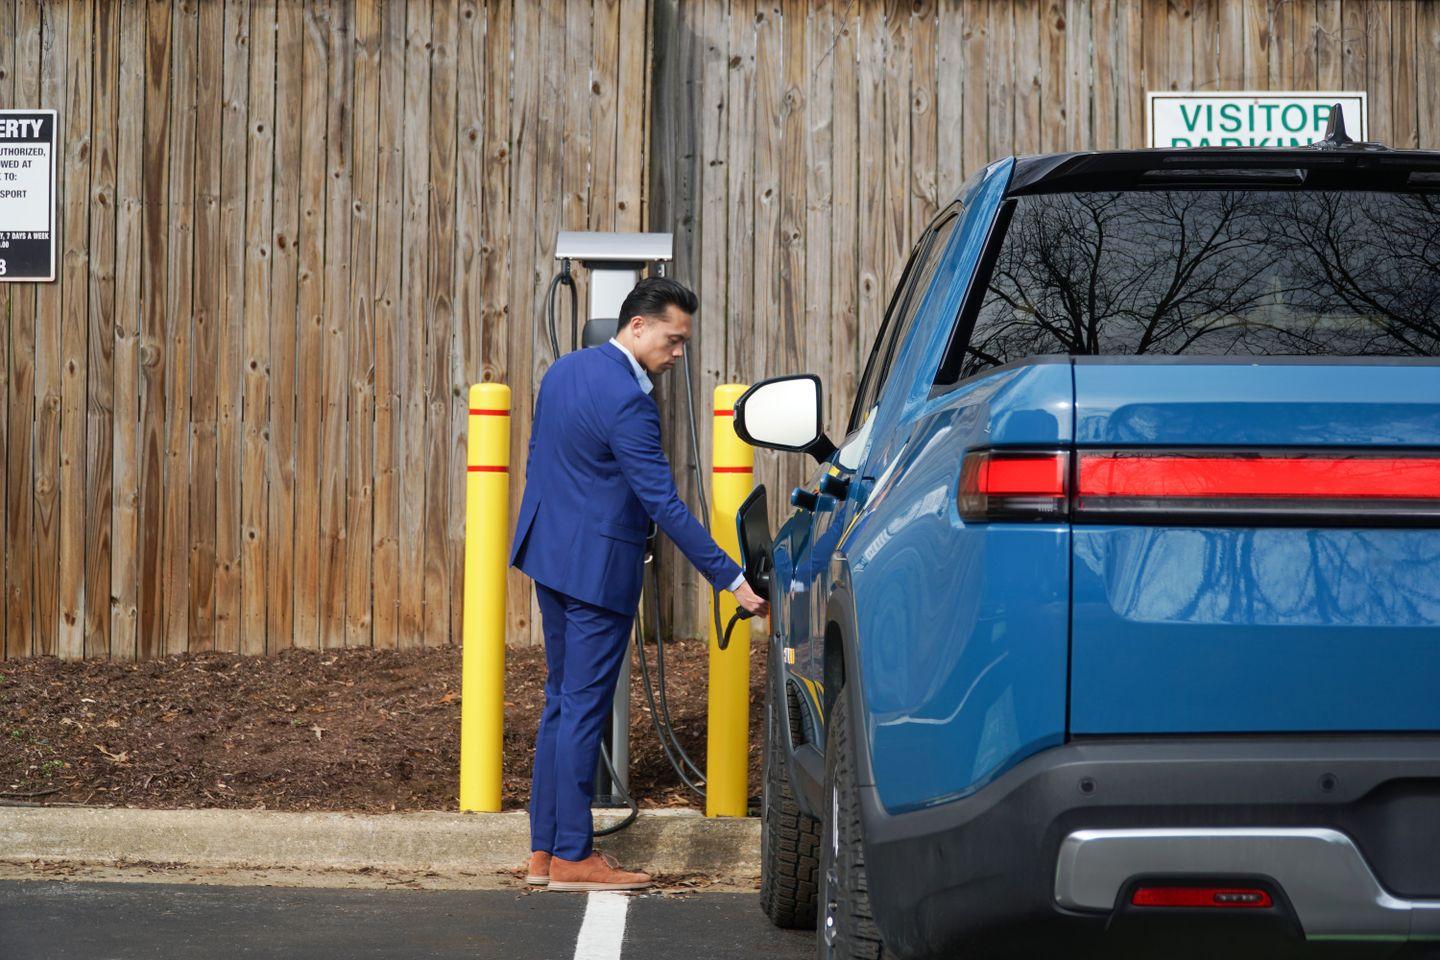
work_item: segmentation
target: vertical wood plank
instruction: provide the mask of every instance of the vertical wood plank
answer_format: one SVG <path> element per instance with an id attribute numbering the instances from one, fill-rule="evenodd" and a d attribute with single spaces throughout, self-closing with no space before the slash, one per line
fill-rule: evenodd
<path id="1" fill-rule="evenodd" d="M 648 117 L 651 100 L 649 22 L 646 0 L 620 0 L 621 10 L 620 55 L 620 90 L 635 91 L 638 95 L 625 95 L 620 98 L 617 139 L 618 149 L 615 193 L 616 199 L 616 230 L 640 231 L 645 223 L 643 187 L 646 175 L 645 162 L 648 155 Z"/>
<path id="2" fill-rule="evenodd" d="M 300 210 L 296 384 L 297 442 L 296 446 L 294 559 L 295 591 L 295 646 L 314 649 L 320 645 L 321 595 L 320 503 L 322 479 L 322 423 L 324 399 L 325 327 L 324 307 L 327 143 L 326 139 L 328 58 L 327 6 L 325 0 L 307 0 L 304 9 L 301 107 L 302 145 L 299 168 Z"/>
<path id="3" fill-rule="evenodd" d="M 386 2 L 381 11 L 377 174 L 374 342 L 374 476 L 372 553 L 374 626 L 373 643 L 377 649 L 394 649 L 399 643 L 399 427 L 398 348 L 404 220 L 405 149 L 404 126 L 406 31 L 406 11 L 404 3 Z"/>
<path id="4" fill-rule="evenodd" d="M 411 0 L 407 3 L 404 124 L 405 160 L 404 196 L 405 208 L 402 320 L 398 325 L 397 354 L 399 427 L 397 435 L 399 447 L 400 647 L 417 646 L 424 641 L 424 422 L 425 418 L 424 375 L 424 340 L 427 304 L 429 213 L 430 66 L 431 6 L 428 0 Z"/>
<path id="5" fill-rule="evenodd" d="M 1073 150 L 1092 149 L 1094 144 L 1091 120 L 1092 68 L 1091 3 L 1078 0 L 1067 0 L 1067 18 L 1070 28 L 1067 32 L 1066 58 L 1068 77 L 1066 107 L 1067 147 Z"/>
<path id="6" fill-rule="evenodd" d="M 937 41 L 935 0 L 918 0 L 912 6 L 910 23 L 912 72 L 909 102 L 912 178 L 910 192 L 910 210 L 911 234 L 917 234 L 937 214 L 940 202 L 938 191 L 938 131 L 936 125 Z M 1038 87 L 1038 76 L 1031 76 L 1031 92 Z M 1032 6 L 1026 11 L 1031 23 L 1035 23 Z M 1022 13 L 1018 8 L 1015 13 L 1017 20 Z"/>
<path id="7" fill-rule="evenodd" d="M 1220 8 L 1224 0 L 1193 0 L 1192 6 L 1193 76 L 1195 89 L 1201 91 L 1212 91 L 1222 88 L 1219 43 Z"/>
<path id="8" fill-rule="evenodd" d="M 363 0 L 354 7 L 353 128 L 353 209 L 351 230 L 346 430 L 345 529 L 342 545 L 346 553 L 344 593 L 345 626 L 344 641 L 347 646 L 371 645 L 372 603 L 372 551 L 374 436 L 374 336 L 377 286 L 377 201 L 379 156 L 381 9 L 376 0 Z M 468 22 L 475 22 L 473 3 L 467 3 Z"/>
<path id="9" fill-rule="evenodd" d="M 348 360 L 351 313 L 351 228 L 363 228 L 352 208 L 352 14 L 350 0 L 332 0 L 327 13 L 327 50 L 326 72 L 324 316 L 321 355 L 319 525 L 319 562 L 318 584 L 319 644 L 326 649 L 344 645 L 346 632 L 346 511 Z"/>
<path id="10" fill-rule="evenodd" d="M 1391 21 L 1392 3 L 1373 3 L 1365 5 L 1366 55 L 1366 78 L 1363 88 L 1368 91 L 1369 139 L 1389 143 L 1394 140 L 1394 129 L 1391 96 L 1392 73 L 1395 67 Z M 1353 136 L 1359 137 L 1358 130 Z"/>
<path id="11" fill-rule="evenodd" d="M 754 172 L 755 268 L 752 274 L 754 313 L 752 319 L 750 362 L 754 377 L 771 368 L 777 346 L 774 328 L 783 322 L 779 265 L 786 252 L 783 245 L 781 216 L 782 172 L 781 142 L 784 135 L 784 36 L 779 3 L 774 0 L 759 0 L 756 15 L 756 43 Z M 756 479 L 774 491 L 782 485 L 777 472 L 779 458 L 762 453 L 756 457 Z"/>
<path id="12" fill-rule="evenodd" d="M 300 189 L 304 127 L 311 114 L 296 120 L 295 105 L 300 103 L 303 110 L 305 33 L 302 7 L 293 1 L 276 3 L 276 44 L 272 253 L 269 329 L 271 360 L 269 424 L 270 438 L 267 454 L 266 650 L 272 653 L 296 645 L 298 592 L 296 587 L 297 409 L 301 211 Z"/>
<path id="13" fill-rule="evenodd" d="M 1391 7 L 1393 56 L 1390 75 L 1391 127 L 1388 143 L 1395 148 L 1412 149 L 1419 145 L 1417 106 L 1419 91 L 1415 82 L 1418 53 L 1416 44 L 1417 34 L 1417 4 L 1406 0 Z"/>
<path id="14" fill-rule="evenodd" d="M 1018 0 L 1014 5 L 1015 44 L 1015 149 L 1018 154 L 1042 152 L 1042 127 L 1054 124 L 1054 118 L 1042 114 L 1042 95 L 1043 85 L 1041 59 L 1042 46 L 1042 8 L 1040 0 Z"/>
<path id="15" fill-rule="evenodd" d="M 699 220 L 696 235 L 698 245 L 697 290 L 701 303 L 696 334 L 685 358 L 693 374 L 697 406 L 702 411 L 724 373 L 728 319 L 726 272 L 728 263 L 728 207 L 727 132 L 729 35 L 725 21 L 725 3 L 715 2 L 704 5 L 700 28 L 699 96 Z M 713 416 L 697 416 L 699 450 L 711 450 Z M 692 601 L 691 616 L 699 616 L 708 602 L 701 597 Z M 687 593 L 693 596 L 705 586 L 697 579 Z"/>
<path id="16" fill-rule="evenodd" d="M 1244 89 L 1245 77 L 1245 0 L 1222 0 L 1219 4 L 1219 30 L 1218 47 L 1220 71 L 1219 89 Z"/>
<path id="17" fill-rule="evenodd" d="M 809 107 L 805 93 L 807 77 L 805 53 L 806 11 L 805 0 L 784 0 L 778 25 L 782 30 L 783 84 L 779 109 L 779 266 L 776 320 L 769 349 L 768 370 L 789 372 L 806 370 L 803 342 L 805 334 L 807 274 L 806 238 L 808 113 Z M 794 457 L 778 459 L 778 497 L 803 481 L 804 464 Z"/>
<path id="18" fill-rule="evenodd" d="M 830 268 L 832 283 L 830 350 L 830 378 L 826 384 L 830 397 L 828 421 L 830 435 L 838 438 L 846 432 L 846 422 L 855 396 L 859 362 L 859 268 L 857 263 L 859 186 L 857 38 L 859 34 L 859 15 L 850 4 L 832 4 L 833 28 L 832 171 L 833 216 L 831 222 Z M 948 197 L 959 190 L 962 159 L 959 139 L 945 135 L 947 122 L 953 122 L 958 132 L 964 100 L 958 78 L 964 74 L 957 0 L 941 0 L 941 37 L 946 56 L 942 59 L 940 103 L 942 184 Z"/>
<path id="19" fill-rule="evenodd" d="M 57 201 L 57 215 L 62 221 L 60 243 L 63 254 L 61 277 L 62 311 L 60 389 L 59 551 L 60 609 L 57 653 L 64 658 L 82 658 L 86 648 L 86 531 L 87 343 L 88 339 L 92 132 L 92 9 L 89 0 L 70 0 L 64 7 L 66 41 L 64 61 L 65 91 L 61 115 L 64 197 Z"/>
<path id="20" fill-rule="evenodd" d="M 941 203 L 947 202 L 956 196 L 963 181 L 963 136 L 964 78 L 963 15 L 958 0 L 939 0 L 937 12 L 937 53 L 935 110 L 937 119 L 938 187 Z M 844 76 L 837 72 L 835 91 L 838 127 L 840 121 L 838 112 Z M 842 149 L 837 129 L 835 149 L 837 172 Z M 849 40 L 844 34 L 844 22 L 836 20 L 842 41 Z M 1037 29 L 1041 12 L 1037 9 Z M 837 183 L 837 204 L 839 199 Z"/>
<path id="21" fill-rule="evenodd" d="M 264 269 L 247 256 L 247 163 L 250 59 L 253 35 L 249 0 L 226 0 L 224 20 L 224 64 L 221 80 L 222 98 L 219 255 L 223 268 L 215 335 L 218 369 L 216 379 L 215 592 L 215 642 L 218 649 L 232 653 L 240 651 L 243 595 L 242 556 L 244 535 L 242 529 L 243 396 L 247 375 L 243 360 L 246 326 L 244 313 L 248 271 Z"/>
<path id="22" fill-rule="evenodd" d="M 1115 56 L 1116 114 L 1116 146 L 1123 149 L 1146 146 L 1145 88 L 1135 83 L 1134 78 L 1140 76 L 1142 66 L 1137 47 L 1143 34 L 1141 18 L 1141 0 L 1115 0 L 1113 23 Z"/>
<path id="23" fill-rule="evenodd" d="M 188 650 L 198 652 L 215 648 L 217 484 L 217 385 L 221 377 L 220 328 L 224 322 L 220 301 L 222 286 L 234 282 L 228 274 L 243 269 L 242 261 L 225 259 L 221 248 L 220 203 L 225 70 L 229 44 L 234 39 L 227 16 L 236 5 L 223 2 L 200 3 L 195 98 L 195 149 L 194 244 L 193 389 L 190 405 L 190 461 L 187 480 L 190 492 L 189 537 Z"/>
<path id="24" fill-rule="evenodd" d="M 990 159 L 1014 153 L 1014 116 L 1015 98 L 1013 50 L 1015 41 L 1013 5 L 1003 0 L 991 0 L 988 13 L 989 81 L 989 133 Z M 1067 142 L 1072 121 L 1069 113 L 1072 97 L 1067 85 L 1065 100 L 1064 124 Z M 1071 26 L 1070 10 L 1066 9 L 1067 40 Z M 898 279 L 898 267 L 892 269 L 891 288 Z"/>
<path id="25" fill-rule="evenodd" d="M 1195 88 L 1194 62 L 1196 58 L 1194 50 L 1194 24 L 1192 0 L 1170 0 L 1167 15 L 1166 37 L 1168 48 L 1168 65 L 1170 88 L 1178 90 L 1191 90 Z M 1084 80 L 1083 73 L 1078 77 L 1083 84 Z"/>
<path id="26" fill-rule="evenodd" d="M 1042 0 L 1039 55 L 1041 76 L 1041 109 L 1044 120 L 1040 128 L 1040 151 L 1055 152 L 1063 148 L 1068 127 L 1067 114 L 1067 85 L 1065 53 L 1069 23 L 1065 0 Z"/>
<path id="27" fill-rule="evenodd" d="M 889 291 L 885 236 L 886 214 L 885 146 L 887 138 L 884 91 L 884 72 L 886 43 L 884 10 L 880 3 L 861 4 L 859 46 L 858 134 L 859 152 L 858 177 L 859 207 L 857 220 L 860 240 L 857 262 L 859 274 L 858 352 L 861 371 L 876 339 Z M 972 148 L 972 131 L 970 124 L 973 86 L 966 82 L 966 146 Z M 982 51 L 979 89 L 984 90 L 985 69 Z M 973 77 L 967 59 L 967 82 Z M 982 152 L 985 143 L 983 126 L 980 141 Z M 967 41 L 967 58 L 974 52 Z M 976 6 L 984 0 L 971 0 Z"/>
<path id="28" fill-rule="evenodd" d="M 754 0 L 732 0 L 728 20 L 728 157 L 728 206 L 727 245 L 733 266 L 728 271 L 726 281 L 727 326 L 724 377 L 750 383 L 754 375 L 747 352 L 749 333 L 755 324 L 752 276 L 755 265 L 755 198 L 753 169 L 756 61 Z"/>
<path id="29" fill-rule="evenodd" d="M 888 295 L 897 283 L 914 238 L 923 225 L 912 225 L 910 214 L 910 160 L 912 149 L 910 125 L 911 35 L 909 29 L 909 4 L 896 0 L 885 2 L 886 33 L 884 50 L 885 204 L 883 295 Z M 1004 151 L 1009 151 L 1013 137 L 1013 88 L 1008 60 L 1003 67 L 991 62 L 991 134 L 993 150 L 997 123 L 1003 126 Z M 1008 3 L 996 2 L 991 7 L 991 27 L 992 41 L 999 22 L 1004 22 L 1007 37 L 1011 35 L 1012 12 Z"/>
<path id="30" fill-rule="evenodd" d="M 142 191 L 147 123 L 142 121 L 146 91 L 147 16 L 144 0 L 125 0 L 120 5 L 120 37 L 118 115 L 131 119 L 118 125 L 114 380 L 112 393 L 113 427 L 113 549 L 110 556 L 110 657 L 133 660 L 138 654 L 139 554 L 140 409 L 142 288 L 144 199 Z"/>
<path id="31" fill-rule="evenodd" d="M 512 395 L 512 410 L 523 411 L 521 417 L 512 417 L 510 460 L 512 483 L 511 528 L 518 513 L 520 487 L 523 483 L 533 402 L 532 387 L 536 308 L 533 292 L 537 281 L 534 264 L 536 175 L 535 129 L 541 122 L 539 91 L 539 12 L 536 4 L 517 1 L 513 7 L 513 106 L 509 118 L 511 150 L 510 211 L 511 263 L 509 271 L 508 378 Z M 508 636 L 512 642 L 531 642 L 532 585 L 527 577 L 512 568 L 508 583 Z"/>
<path id="32" fill-rule="evenodd" d="M 481 320 L 480 380 L 504 382 L 510 370 L 506 327 L 509 317 L 505 282 L 509 272 L 510 232 L 509 228 L 511 143 L 510 138 L 510 92 L 511 6 L 509 0 L 487 0 L 486 7 L 483 107 L 483 148 L 482 221 L 478 295 Z"/>
<path id="33" fill-rule="evenodd" d="M 0 0 L 0 109 L 14 108 L 15 0 Z M 8 411 L 9 334 L 11 299 L 11 284 L 2 284 L 0 288 L 0 372 L 0 440 L 0 451 L 7 450 L 6 435 L 9 420 Z M 2 557 L 6 540 L 7 512 L 5 495 L 8 489 L 8 475 L 4 456 L 0 453 L 0 557 Z M 8 571 L 4 562 L 0 559 L 0 661 L 9 657 L 3 606 L 6 602 Z"/>
<path id="34" fill-rule="evenodd" d="M 798 16 L 797 29 L 804 28 L 804 52 L 803 75 L 809 91 L 806 101 L 807 158 L 805 162 L 804 295 L 804 319 L 800 339 L 801 369 L 818 374 L 825 390 L 833 394 L 835 386 L 832 339 L 838 326 L 832 305 L 833 277 L 832 247 L 833 203 L 833 102 L 836 31 L 844 26 L 836 17 L 842 11 L 833 2 L 819 2 L 809 13 L 808 20 Z M 824 416 L 825 429 L 835 430 L 834 416 Z M 934 83 L 928 88 L 931 98 L 929 115 L 933 123 Z M 936 183 L 932 156 L 931 187 Z M 928 15 L 934 17 L 933 4 Z"/>
<path id="35" fill-rule="evenodd" d="M 1168 24 L 1168 0 L 1142 0 L 1141 7 L 1142 26 L 1141 45 L 1138 59 L 1142 69 L 1143 85 L 1144 92 L 1163 92 L 1171 89 L 1169 70 L 1169 48 L 1166 35 Z M 1236 0 L 1237 8 L 1243 0 Z"/>
<path id="36" fill-rule="evenodd" d="M 1344 37 L 1341 0 L 1316 0 L 1317 86 L 1322 89 L 1340 89 L 1344 81 L 1343 61 Z"/>
<path id="37" fill-rule="evenodd" d="M 1418 138 L 1419 146 L 1424 149 L 1440 148 L 1440 4 L 1426 3 L 1417 7 L 1417 61 L 1416 84 L 1419 95 L 1417 102 Z"/>
<path id="38" fill-rule="evenodd" d="M 1128 91 L 1128 79 L 1116 71 L 1118 39 L 1116 24 L 1116 0 L 1095 0 L 1092 20 L 1093 54 L 1093 146 L 1098 149 L 1117 149 L 1120 145 L 1120 105 Z"/>
<path id="39" fill-rule="evenodd" d="M 139 528 L 139 657 L 145 659 L 165 653 L 162 531 L 165 523 L 162 508 L 164 465 L 162 442 L 165 418 L 166 356 L 170 353 L 165 330 L 168 255 L 170 100 L 171 74 L 171 22 L 169 4 L 161 0 L 150 0 L 147 6 L 147 44 L 144 117 L 145 127 L 144 161 L 142 166 L 144 207 L 143 232 L 144 267 L 141 295 L 142 309 L 140 429 Z"/>
<path id="40" fill-rule="evenodd" d="M 36 297 L 35 328 L 35 445 L 33 574 L 35 587 L 35 654 L 59 655 L 61 587 L 60 554 L 60 497 L 62 386 L 63 253 L 66 241 L 63 236 L 56 241 L 58 283 L 40 284 Z M 67 17 L 62 4 L 45 4 L 41 9 L 39 98 L 45 103 L 64 104 L 66 95 Z M 69 126 L 61 119 L 56 167 L 61 180 L 54 185 L 55 205 L 62 218 L 67 194 L 63 173 L 63 155 Z"/>
<path id="41" fill-rule="evenodd" d="M 36 583 L 35 538 L 38 527 L 36 425 L 37 419 L 36 328 L 37 286 L 28 284 L 11 286 L 9 358 L 8 362 L 6 514 L 7 621 L 6 643 L 10 656 L 24 656 L 40 652 L 36 603 L 40 594 Z M 42 43 L 42 14 L 39 0 L 17 0 L 15 8 L 14 85 L 16 105 L 40 104 L 40 71 Z"/>
<path id="42" fill-rule="evenodd" d="M 963 146 L 963 176 L 968 178 L 987 164 L 992 156 L 989 143 L 988 36 L 988 10 L 985 0 L 962 0 L 964 71 Z M 1045 62 L 1046 74 L 1042 102 L 1053 123 L 1046 126 L 1054 131 L 1053 120 L 1062 108 L 1063 43 L 1051 51 L 1053 41 L 1047 33 Z M 860 136 L 863 172 L 866 142 L 870 135 L 865 126 L 866 107 L 865 94 L 867 83 L 864 64 L 868 51 L 861 48 L 861 125 Z M 860 346 L 860 365 L 862 369 L 876 330 L 862 323 Z M 1047 15 L 1047 29 L 1063 28 L 1063 16 L 1052 4 Z M 1059 140 L 1060 133 L 1055 131 L 1053 140 L 1043 149 L 1051 149 Z M 861 302 L 864 308 L 866 292 L 862 281 Z M 861 223 L 862 245 L 865 237 L 865 224 Z M 878 298 L 885 296 L 883 291 L 872 294 Z"/>
<path id="43" fill-rule="evenodd" d="M 121 5 L 117 3 L 96 4 L 93 34 L 93 79 L 89 294 L 87 356 L 85 543 L 85 656 L 109 656 L 111 649 L 111 556 L 113 509 L 114 356 L 121 323 L 116 310 L 117 143 L 120 73 Z M 5 14 L 0 12 L 0 32 Z"/>
<path id="44" fill-rule="evenodd" d="M 239 651 L 245 654 L 264 654 L 267 636 L 267 555 L 270 548 L 268 451 L 271 439 L 269 420 L 272 356 L 269 319 L 273 252 L 273 182 L 275 147 L 275 76 L 277 41 L 275 0 L 255 0 L 250 9 L 250 48 L 247 108 L 248 149 L 245 176 L 245 243 L 246 267 L 243 300 L 243 378 L 240 504 L 241 545 L 240 566 L 241 592 Z"/>
<path id="45" fill-rule="evenodd" d="M 1267 89 L 1269 81 L 1269 65 L 1272 43 L 1272 28 L 1270 0 L 1243 0 L 1244 36 L 1244 77 L 1245 89 Z"/>
<path id="46" fill-rule="evenodd" d="M 451 631 L 452 545 L 449 528 L 450 491 L 454 478 L 450 428 L 451 394 L 449 353 L 453 339 L 453 292 L 454 288 L 456 108 L 454 47 L 456 24 L 456 0 L 433 0 L 430 91 L 429 298 L 426 314 L 423 392 L 425 404 L 424 641 L 429 647 L 446 643 Z"/>
<path id="47" fill-rule="evenodd" d="M 702 40 L 697 34 L 701 8 L 677 2 L 666 2 L 657 8 L 657 25 L 666 54 L 657 83 L 657 127 L 661 141 L 670 145 L 660 163 L 654 190 L 656 199 L 650 207 L 652 224 L 674 235 L 674 258 L 666 273 L 684 283 L 693 284 L 696 227 L 694 213 L 698 206 L 700 96 L 694 78 Z M 669 588 L 660 598 L 660 632 L 671 635 L 685 633 L 684 613 L 693 606 L 696 584 L 673 544 L 661 537 L 653 564 L 658 580 Z M 658 377 L 652 396 L 659 410 L 662 447 L 671 452 L 671 465 L 680 498 L 694 497 L 693 480 L 687 474 L 691 451 L 676 430 L 684 411 L 683 398 L 675 378 Z M 536 268 L 543 278 L 549 271 L 548 264 Z"/>
<path id="48" fill-rule="evenodd" d="M 1343 88 L 1347 90 L 1365 90 L 1369 72 L 1368 61 L 1369 46 L 1366 33 L 1367 23 L 1367 9 L 1370 4 L 1364 0 L 1345 0 L 1341 10 L 1341 72 Z M 1369 108 L 1373 126 L 1376 106 L 1371 101 Z"/>
<path id="49" fill-rule="evenodd" d="M 468 386 L 482 379 L 483 307 L 480 274 L 485 218 L 483 183 L 485 160 L 485 21 L 483 0 L 460 0 L 456 40 L 456 198 L 454 304 L 449 365 L 451 382 L 448 451 L 451 475 L 447 536 L 451 545 L 451 642 L 460 643 L 463 636 L 463 586 L 465 515 L 465 483 L 458 472 L 458 464 L 465 463 L 468 420 Z"/>
<path id="50" fill-rule="evenodd" d="M 624 96 L 618 88 L 620 64 L 620 0 L 595 0 L 591 27 L 590 102 L 591 173 L 588 206 L 588 220 L 592 229 L 603 230 L 614 229 L 616 214 L 616 184 L 618 155 L 621 149 L 617 141 L 619 99 Z M 706 6 L 706 11 L 723 9 L 718 3 Z"/>
<path id="51" fill-rule="evenodd" d="M 1294 78 L 1297 58 L 1299 54 L 1295 41 L 1295 23 L 1299 13 L 1298 4 L 1294 2 L 1273 3 L 1269 13 L 1272 26 L 1272 41 L 1269 62 L 1269 88 L 1273 90 L 1287 90 L 1296 89 Z"/>
<path id="52" fill-rule="evenodd" d="M 188 645 L 190 566 L 189 506 L 192 462 L 189 448 L 192 387 L 190 371 L 193 345 L 196 122 L 198 11 L 191 2 L 172 3 L 172 80 L 170 98 L 168 265 L 165 301 L 165 450 L 163 511 L 164 640 L 166 653 L 184 653 Z"/>
<path id="53" fill-rule="evenodd" d="M 1291 81 L 1293 90 L 1319 89 L 1318 71 L 1317 8 L 1315 0 L 1294 0 L 1293 6 L 1291 35 L 1294 46 L 1294 61 Z"/>

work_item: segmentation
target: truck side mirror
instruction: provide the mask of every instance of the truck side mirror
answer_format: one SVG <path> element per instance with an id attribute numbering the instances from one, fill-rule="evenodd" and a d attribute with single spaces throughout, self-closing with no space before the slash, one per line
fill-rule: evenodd
<path id="1" fill-rule="evenodd" d="M 821 381 L 813 373 L 772 378 L 755 383 L 735 402 L 734 412 L 736 433 L 749 445 L 784 451 L 809 453 L 818 463 L 826 460 L 836 448 L 824 433 L 821 420 L 823 407 Z"/>

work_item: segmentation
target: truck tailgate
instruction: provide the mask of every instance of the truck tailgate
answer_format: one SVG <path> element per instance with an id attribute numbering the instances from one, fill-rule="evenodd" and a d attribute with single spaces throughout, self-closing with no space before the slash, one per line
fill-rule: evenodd
<path id="1" fill-rule="evenodd" d="M 1241 362 L 1076 358 L 1076 478 L 1069 726 L 1072 734 L 1440 730 L 1440 364 L 1389 360 L 1309 362 L 1248 358 Z"/>

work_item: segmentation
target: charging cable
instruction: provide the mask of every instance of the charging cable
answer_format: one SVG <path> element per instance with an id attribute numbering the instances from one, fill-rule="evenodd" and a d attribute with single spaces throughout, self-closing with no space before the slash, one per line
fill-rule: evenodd
<path id="1" fill-rule="evenodd" d="M 578 292 L 570 267 L 570 260 L 566 258 L 561 260 L 561 271 L 551 279 L 547 294 L 547 315 L 548 333 L 553 359 L 559 359 L 561 352 L 557 334 L 556 317 L 556 295 L 559 287 L 563 285 L 569 288 L 571 311 L 571 350 L 575 349 L 578 344 Z"/>

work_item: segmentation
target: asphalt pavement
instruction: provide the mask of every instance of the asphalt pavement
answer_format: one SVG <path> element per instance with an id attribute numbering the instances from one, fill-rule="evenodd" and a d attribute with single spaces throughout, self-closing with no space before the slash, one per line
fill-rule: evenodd
<path id="1" fill-rule="evenodd" d="M 324 960 L 571 960 L 705 960 L 742 957 L 776 960 L 813 956 L 813 933 L 778 931 L 762 916 L 754 893 L 698 893 L 683 895 L 570 894 L 508 890 L 350 890 L 55 881 L 0 881 L 0 957 L 4 960 L 152 960 L 166 958 Z"/>

